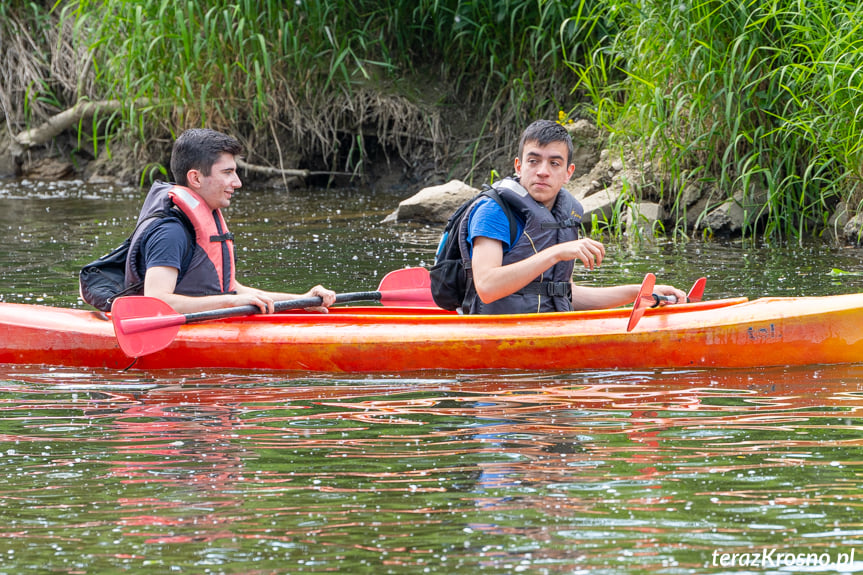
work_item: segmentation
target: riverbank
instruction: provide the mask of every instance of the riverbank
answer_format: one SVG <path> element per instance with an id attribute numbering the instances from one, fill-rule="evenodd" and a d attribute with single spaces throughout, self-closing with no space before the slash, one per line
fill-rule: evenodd
<path id="1" fill-rule="evenodd" d="M 640 241 L 667 235 L 692 239 L 751 236 L 758 233 L 746 227 L 759 223 L 751 214 L 762 214 L 770 210 L 764 189 L 739 190 L 730 197 L 720 191 L 714 182 L 689 182 L 685 176 L 677 178 L 635 150 L 630 150 L 620 157 L 607 147 L 608 137 L 586 119 L 565 124 L 573 138 L 575 173 L 566 188 L 584 205 L 584 226 L 586 233 L 598 237 L 627 238 Z M 471 173 L 470 163 L 461 158 L 443 159 L 450 170 L 432 159 L 412 164 L 389 157 L 386 150 L 379 150 L 374 156 L 380 161 L 368 162 L 362 174 L 274 168 L 241 161 L 240 169 L 245 185 L 282 190 L 319 187 L 342 188 L 361 186 L 392 196 L 398 205 L 386 221 L 443 224 L 460 204 L 479 192 L 488 179 L 465 182 L 452 176 L 453 171 Z M 76 179 L 92 184 L 141 186 L 141 168 L 136 162 L 134 151 L 122 145 L 114 147 L 113 153 L 92 158 L 76 154 L 73 161 L 56 154 L 56 147 L 71 146 L 70 133 L 54 138 L 54 146 L 35 149 L 20 157 L 0 153 L 0 165 L 14 166 L 5 176 L 48 181 Z M 847 202 L 840 201 L 828 213 L 822 236 L 838 244 L 859 246 L 863 215 L 856 215 Z M 511 166 L 512 156 L 503 151 L 487 162 L 499 162 L 500 174 L 509 175 L 504 170 Z M 166 166 L 170 155 L 170 141 L 166 140 L 161 156 Z M 656 191 L 682 189 L 682 193 L 664 195 Z M 429 144 L 417 150 L 421 156 L 435 144 Z M 12 148 L 12 143 L 0 143 L 0 150 Z"/>
<path id="2" fill-rule="evenodd" d="M 589 122 L 599 130 L 610 166 L 621 163 L 620 195 L 613 214 L 590 228 L 616 235 L 627 211 L 653 201 L 671 212 L 648 232 L 681 239 L 718 233 L 782 242 L 834 236 L 843 242 L 860 238 L 858 212 L 863 200 L 861 157 L 863 89 L 856 80 L 863 69 L 863 46 L 854 40 L 863 6 L 833 6 L 833 0 L 791 5 L 724 1 L 715 6 L 630 3 L 602 0 L 591 4 L 521 0 L 494 5 L 433 0 L 327 0 L 311 3 L 238 3 L 227 0 L 168 7 L 164 4 L 82 0 L 71 5 L 0 5 L 0 55 L 8 64 L 0 90 L 0 105 L 8 131 L 0 152 L 0 170 L 9 173 L 37 163 L 45 152 L 68 165 L 39 166 L 50 177 L 64 177 L 70 164 L 74 173 L 146 183 L 168 177 L 166 149 L 178 130 L 204 125 L 236 135 L 247 149 L 247 176 L 282 187 L 366 185 L 407 194 L 423 186 L 458 179 L 475 185 L 509 171 L 514 145 L 523 126 L 540 117 Z M 615 176 L 599 174 L 597 191 L 606 190 Z M 739 213 L 739 224 L 723 223 L 727 213 Z"/>

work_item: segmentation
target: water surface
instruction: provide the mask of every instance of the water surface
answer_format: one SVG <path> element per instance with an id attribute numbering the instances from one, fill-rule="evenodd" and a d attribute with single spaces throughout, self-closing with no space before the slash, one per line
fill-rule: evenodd
<path id="1" fill-rule="evenodd" d="M 724 555 L 751 553 L 817 554 L 819 567 L 861 569 L 863 563 L 842 565 L 842 556 L 862 548 L 860 522 L 861 367 L 746 372 L 417 374 L 413 377 L 323 378 L 254 373 L 127 373 L 13 367 L 0 372 L 2 423 L 0 490 L 3 548 L 0 572 L 151 572 L 155 569 L 196 573 L 478 573 L 662 573 L 741 572 L 719 564 Z M 788 572 L 779 564 L 756 572 Z"/>
<path id="2" fill-rule="evenodd" d="M 393 225 L 380 223 L 404 198 L 362 190 L 303 190 L 290 192 L 241 188 L 225 215 L 237 239 L 238 277 L 249 285 L 283 291 L 304 291 L 316 282 L 346 293 L 375 289 L 385 273 L 397 268 L 431 265 L 442 225 L 403 224 Z M 145 193 L 140 189 L 88 185 L 78 182 L 46 182 L 0 181 L 0 229 L 7 235 L 6 248 L 0 252 L 0 274 L 4 287 L 0 291 L 0 301 L 46 303 L 52 305 L 80 306 L 77 296 L 77 274 L 81 266 L 119 245 L 131 232 Z M 666 240 L 647 242 L 607 241 L 607 257 L 602 267 L 592 272 L 576 268 L 576 280 L 586 284 L 640 283 L 647 271 L 655 273 L 659 282 L 675 284 L 686 290 L 700 275 L 709 278 L 705 298 L 821 295 L 863 291 L 863 261 L 860 250 L 813 240 L 805 245 L 771 246 L 733 241 L 693 241 L 674 244 Z M 830 275 L 835 267 L 852 275 Z"/>
<path id="3" fill-rule="evenodd" d="M 44 366 L 0 366 L 0 575 L 27 573 L 517 573 L 766 573 L 860 571 L 863 567 L 863 513 L 861 509 L 863 366 L 755 370 L 528 372 L 506 371 L 324 376 L 305 373 L 81 370 Z M 440 227 L 379 223 L 401 199 L 361 190 L 282 192 L 243 189 L 226 215 L 238 239 L 241 281 L 253 285 L 299 292 L 318 282 L 343 292 L 374 289 L 387 270 L 430 263 Z M 130 231 L 143 196 L 139 189 L 8 181 L 0 186 L 0 226 L 8 240 L 0 255 L 0 301 L 78 306 L 76 276 L 81 265 L 116 246 Z M 639 282 L 647 271 L 686 289 L 700 275 L 708 276 L 706 297 L 827 294 L 860 291 L 860 276 L 830 274 L 833 268 L 863 273 L 859 251 L 820 243 L 775 247 L 729 242 L 609 244 L 607 262 L 596 272 L 578 272 L 585 283 Z"/>

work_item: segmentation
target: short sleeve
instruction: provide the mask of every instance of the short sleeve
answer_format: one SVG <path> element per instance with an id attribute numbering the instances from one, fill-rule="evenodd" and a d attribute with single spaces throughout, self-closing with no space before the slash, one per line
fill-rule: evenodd
<path id="1" fill-rule="evenodd" d="M 154 224 L 144 240 L 142 247 L 142 258 L 145 270 L 154 267 L 171 267 L 180 271 L 189 247 L 189 240 L 184 226 L 179 220 L 167 219 Z"/>
<path id="2" fill-rule="evenodd" d="M 494 200 L 490 198 L 482 198 L 469 216 L 467 240 L 469 245 L 473 248 L 473 242 L 476 237 L 485 237 L 500 241 L 503 245 L 503 252 L 510 251 L 510 230 L 508 218 L 502 207 Z M 523 230 L 523 226 L 516 216 L 518 227 L 516 237 L 520 236 Z"/>

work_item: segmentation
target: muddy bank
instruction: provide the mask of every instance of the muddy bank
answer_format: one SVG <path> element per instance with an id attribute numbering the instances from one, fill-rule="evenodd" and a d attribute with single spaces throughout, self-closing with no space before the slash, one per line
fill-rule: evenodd
<path id="1" fill-rule="evenodd" d="M 715 237 L 735 238 L 756 233 L 763 217 L 769 210 L 767 192 L 755 186 L 731 191 L 721 190 L 713 183 L 688 178 L 687 172 L 675 176 L 644 156 L 642 151 L 633 148 L 621 155 L 606 147 L 607 138 L 590 122 L 582 120 L 566 125 L 573 139 L 575 172 L 566 187 L 584 206 L 583 225 L 588 233 L 598 232 L 636 239 L 648 239 L 682 231 L 690 238 L 710 240 Z M 428 186 L 403 201 L 385 221 L 414 221 L 443 224 L 458 206 L 480 192 L 480 184 L 453 179 L 441 185 Z M 833 207 L 821 236 L 833 242 L 859 246 L 863 224 L 863 215 L 855 215 L 847 202 L 841 201 Z"/>
<path id="2" fill-rule="evenodd" d="M 567 188 L 585 206 L 584 223 L 586 230 L 645 239 L 664 235 L 671 230 L 684 232 L 689 238 L 737 237 L 751 234 L 758 225 L 758 214 L 767 213 L 767 193 L 754 187 L 729 192 L 717 189 L 714 184 L 689 181 L 684 173 L 674 177 L 635 149 L 619 155 L 606 147 L 606 136 L 586 119 L 567 124 L 573 139 L 575 172 Z M 510 174 L 515 147 L 510 151 L 498 147 L 479 164 L 471 166 L 465 158 L 440 152 L 453 146 L 454 142 L 431 141 L 414 146 L 410 161 L 396 151 L 382 146 L 372 147 L 363 171 L 345 172 L 299 168 L 280 168 L 241 160 L 240 168 L 245 184 L 282 190 L 313 187 L 341 188 L 362 186 L 403 199 L 386 221 L 395 222 L 413 221 L 441 224 L 464 201 L 476 194 L 488 178 L 478 176 L 496 170 L 501 176 Z M 52 134 L 49 141 L 24 148 L 5 129 L 0 132 L 0 177 L 42 180 L 78 179 L 90 183 L 106 183 L 147 187 L 153 178 L 170 179 L 169 166 L 171 138 L 154 148 L 157 156 L 143 159 L 135 149 L 119 141 L 97 156 L 77 146 L 77 139 L 67 132 Z M 824 236 L 842 244 L 860 245 L 863 215 L 856 215 L 844 201 L 836 204 L 824 229 Z M 288 157 L 299 157 L 302 151 L 286 148 Z"/>

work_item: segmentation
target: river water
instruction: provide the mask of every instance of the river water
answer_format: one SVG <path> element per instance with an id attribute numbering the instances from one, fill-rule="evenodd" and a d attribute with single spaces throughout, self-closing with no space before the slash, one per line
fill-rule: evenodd
<path id="1" fill-rule="evenodd" d="M 0 366 L 0 573 L 448 573 L 759 573 L 863 571 L 862 453 L 863 365 L 753 370 L 525 372 L 497 371 L 327 376 L 298 373 L 80 370 L 53 366 Z M 276 192 L 243 188 L 226 215 L 237 238 L 240 279 L 251 285 L 298 292 L 317 282 L 342 292 L 372 290 L 390 269 L 430 264 L 440 227 L 380 224 L 401 198 L 362 190 Z M 140 190 L 79 183 L 0 182 L 0 228 L 7 238 L 0 256 L 0 301 L 78 307 L 76 274 L 81 265 L 119 244 L 130 231 L 143 196 Z M 816 295 L 861 291 L 862 252 L 820 243 L 787 247 L 695 241 L 684 244 L 608 244 L 608 259 L 600 270 L 576 274 L 585 283 L 639 282 L 647 270 L 685 289 L 700 275 L 708 276 L 705 298 Z"/>

